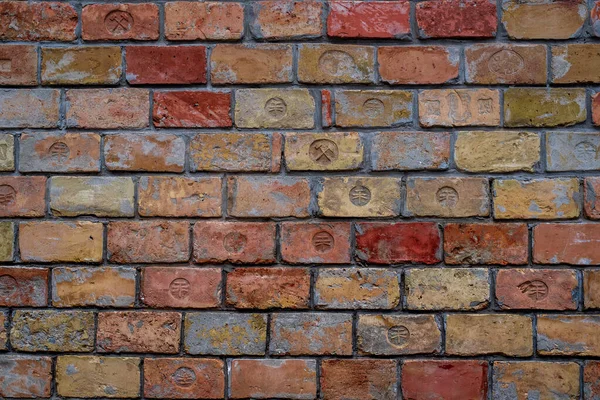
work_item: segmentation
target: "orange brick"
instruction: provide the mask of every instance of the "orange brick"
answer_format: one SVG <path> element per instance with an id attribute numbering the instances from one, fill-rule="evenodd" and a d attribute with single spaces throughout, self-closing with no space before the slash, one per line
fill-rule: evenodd
<path id="1" fill-rule="evenodd" d="M 454 47 L 434 46 L 399 46 L 397 47 L 387 46 L 378 48 L 378 55 L 379 71 L 383 81 L 393 84 L 441 84 L 458 78 L 459 70 L 459 53 L 458 48 Z"/>
<path id="2" fill-rule="evenodd" d="M 206 2 L 190 2 L 176 1 L 165 3 L 165 35 L 168 40 L 235 40 L 241 38 L 244 28 L 244 9 L 242 3 L 210 1 Z"/>
<path id="3" fill-rule="evenodd" d="M 250 22 L 250 30 L 254 37 L 260 39 L 275 40 L 301 38 L 312 38 L 321 36 L 323 28 L 323 3 L 319 1 L 307 0 L 300 1 L 288 0 L 283 0 L 275 1 L 268 0 L 266 1 L 256 1 L 250 4 L 252 18 Z"/>
<path id="4" fill-rule="evenodd" d="M 127 134 L 111 135 L 106 137 L 104 143 L 104 153 L 106 166 L 109 170 L 124 171 L 181 172 L 184 170 L 185 150 L 185 142 L 182 138 L 178 136 L 160 133 L 161 134 Z"/>
<path id="5" fill-rule="evenodd" d="M 597 245 L 600 241 L 600 225 L 589 223 L 581 223 L 583 224 L 571 223 L 560 224 L 554 223 L 546 223 L 535 226 L 533 230 L 533 261 L 537 264 L 561 264 L 584 265 L 600 265 L 600 253 Z"/>
<path id="6" fill-rule="evenodd" d="M 324 398 L 335 400 L 342 400 L 351 398 L 360 399 L 374 398 L 389 399 L 396 398 L 397 392 L 397 365 L 396 360 L 355 359 L 353 360 L 324 360 L 321 365 L 321 392 Z"/>
<path id="7" fill-rule="evenodd" d="M 283 83 L 292 82 L 292 47 L 288 45 L 262 44 L 245 45 L 219 44 L 212 49 L 211 58 L 211 83 L 216 84 L 250 84 Z"/>

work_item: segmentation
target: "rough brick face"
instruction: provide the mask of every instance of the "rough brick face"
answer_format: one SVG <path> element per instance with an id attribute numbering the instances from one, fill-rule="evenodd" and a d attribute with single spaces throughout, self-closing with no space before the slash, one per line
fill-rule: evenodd
<path id="1" fill-rule="evenodd" d="M 357 1 L 341 1 L 337 0 L 331 2 L 327 23 L 327 34 L 332 37 L 351 38 L 401 38 L 410 34 L 410 3 L 406 1 L 383 1 L 379 2 Z"/>

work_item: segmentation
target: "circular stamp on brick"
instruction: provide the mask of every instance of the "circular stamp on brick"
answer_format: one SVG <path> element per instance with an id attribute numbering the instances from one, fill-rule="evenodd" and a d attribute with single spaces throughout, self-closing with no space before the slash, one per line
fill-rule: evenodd
<path id="1" fill-rule="evenodd" d="M 286 115 L 287 111 L 287 105 L 284 100 L 278 97 L 276 97 L 268 100 L 265 104 L 265 110 L 268 115 L 273 119 L 278 120 L 282 118 Z"/>
<path id="2" fill-rule="evenodd" d="M 356 69 L 356 64 L 353 57 L 349 54 L 343 51 L 335 50 L 330 50 L 323 53 L 320 57 L 318 62 L 319 68 L 321 71 L 329 75 L 337 77 L 353 73 Z"/>
<path id="3" fill-rule="evenodd" d="M 512 50 L 504 49 L 493 54 L 488 61 L 488 67 L 491 72 L 503 77 L 510 77 L 515 75 L 523 69 L 525 64 L 523 58 L 519 54 Z"/>
<path id="4" fill-rule="evenodd" d="M 458 202 L 459 198 L 458 192 L 454 188 L 446 186 L 439 189 L 436 194 L 436 199 L 441 206 L 447 208 L 451 208 L 456 206 Z"/>
<path id="5" fill-rule="evenodd" d="M 247 237 L 245 235 L 238 232 L 230 232 L 224 237 L 223 241 L 223 245 L 226 250 L 231 253 L 239 253 L 243 250 L 246 245 L 247 241 Z"/>
<path id="6" fill-rule="evenodd" d="M 405 326 L 401 325 L 397 325 L 389 328 L 387 332 L 387 339 L 390 344 L 397 347 L 400 347 L 405 345 L 410 337 L 410 332 Z"/>
<path id="7" fill-rule="evenodd" d="M 190 289 L 190 285 L 189 281 L 183 278 L 177 278 L 171 282 L 169 286 L 169 292 L 171 296 L 177 299 L 183 299 L 187 297 L 189 293 Z"/>
<path id="8" fill-rule="evenodd" d="M 589 142 L 579 142 L 575 147 L 574 151 L 576 158 L 582 161 L 590 161 L 596 159 L 597 149 L 595 145 Z"/>
<path id="9" fill-rule="evenodd" d="M 13 205 L 16 199 L 16 192 L 14 188 L 12 186 L 8 185 L 0 185 L 0 205 L 4 206 L 8 206 Z"/>
<path id="10" fill-rule="evenodd" d="M 191 369 L 186 367 L 181 367 L 175 371 L 172 375 L 172 379 L 174 383 L 178 386 L 186 388 L 192 386 L 196 380 L 196 376 L 195 372 Z"/>
<path id="11" fill-rule="evenodd" d="M 357 185 L 352 188 L 349 193 L 349 198 L 352 204 L 359 206 L 365 206 L 370 202 L 371 198 L 371 194 L 370 190 L 366 187 L 361 185 Z"/>
<path id="12" fill-rule="evenodd" d="M 114 10 L 107 14 L 104 21 L 104 25 L 109 33 L 116 35 L 122 34 L 128 32 L 132 29 L 134 22 L 133 16 L 129 13 L 125 11 L 119 10 Z"/>
<path id="13" fill-rule="evenodd" d="M 548 296 L 549 289 L 546 283 L 542 281 L 538 280 L 527 281 L 522 283 L 518 285 L 519 290 L 530 298 L 536 301 L 542 300 Z"/>
<path id="14" fill-rule="evenodd" d="M 0 297 L 8 297 L 12 295 L 16 292 L 18 287 L 18 283 L 16 279 L 10 275 L 2 275 L 0 278 Z"/>
<path id="15" fill-rule="evenodd" d="M 51 159 L 56 162 L 61 163 L 65 162 L 69 157 L 70 153 L 70 149 L 66 143 L 62 142 L 54 142 L 50 147 L 48 151 Z"/>
<path id="16" fill-rule="evenodd" d="M 332 235 L 328 232 L 324 231 L 319 231 L 313 236 L 312 240 L 312 244 L 316 251 L 323 253 L 330 251 L 334 246 L 334 239 Z"/>
<path id="17" fill-rule="evenodd" d="M 315 162 L 319 164 L 324 165 L 330 164 L 338 158 L 339 154 L 338 147 L 336 143 L 330 140 L 326 139 L 320 139 L 312 142 L 309 148 L 309 155 L 311 159 Z"/>
<path id="18" fill-rule="evenodd" d="M 385 110 L 385 106 L 383 102 L 378 99 L 372 98 L 367 100 L 363 104 L 363 112 L 367 117 L 372 118 L 376 118 L 382 115 Z"/>

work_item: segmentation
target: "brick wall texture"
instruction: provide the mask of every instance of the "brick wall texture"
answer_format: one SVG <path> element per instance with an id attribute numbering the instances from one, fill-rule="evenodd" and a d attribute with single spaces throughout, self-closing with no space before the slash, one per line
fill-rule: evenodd
<path id="1" fill-rule="evenodd" d="M 0 360 L 0 398 L 50 398 L 428 400 L 600 400 L 600 2 L 584 0 L 418 0 L 370 1 L 311 0 L 135 1 L 12 1 L 0 1 Z"/>

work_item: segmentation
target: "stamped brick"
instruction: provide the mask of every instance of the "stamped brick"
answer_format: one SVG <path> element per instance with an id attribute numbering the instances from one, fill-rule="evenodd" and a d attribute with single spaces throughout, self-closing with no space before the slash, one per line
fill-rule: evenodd
<path id="1" fill-rule="evenodd" d="M 594 44 L 570 44 L 566 45 L 552 46 L 552 83 L 596 83 L 600 82 L 600 75 L 597 71 L 600 66 L 600 45 Z"/>
<path id="2" fill-rule="evenodd" d="M 332 1 L 329 5 L 329 12 L 327 22 L 327 32 L 329 37 L 350 38 L 379 38 L 384 39 L 389 38 L 402 39 L 410 36 L 410 3 L 406 1 L 383 1 L 379 2 L 359 1 Z"/>
<path id="3" fill-rule="evenodd" d="M 141 279 L 141 301 L 147 306 L 155 308 L 171 307 L 176 308 L 209 308 L 216 307 L 220 304 L 221 290 L 221 270 L 216 268 L 163 267 L 147 267 L 142 270 Z"/>
<path id="4" fill-rule="evenodd" d="M 597 315 L 539 315 L 537 319 L 537 344 L 538 354 L 542 355 L 575 356 L 598 356 L 600 353 L 600 336 L 598 333 L 598 327 L 600 324 L 600 317 Z"/>
<path id="5" fill-rule="evenodd" d="M 99 352 L 119 353 L 123 352 L 130 353 L 178 353 L 181 333 L 181 314 L 176 312 L 116 311 L 118 312 L 99 312 L 98 317 L 97 340 L 96 345 Z"/>
<path id="6" fill-rule="evenodd" d="M 464 38 L 479 38 L 494 37 L 496 34 L 498 21 L 497 20 L 496 2 L 488 0 L 429 0 L 418 3 L 416 9 L 416 16 L 420 38 L 445 38 L 449 37 Z"/>
<path id="7" fill-rule="evenodd" d="M 141 3 L 137 4 L 127 3 L 121 4 L 91 4 L 85 5 L 82 9 L 82 36 L 83 40 L 96 41 L 133 40 L 155 40 L 159 38 L 159 10 L 158 5 L 150 3 Z"/>
<path id="8" fill-rule="evenodd" d="M 396 360 L 361 359 L 345 360 L 328 359 L 322 361 L 320 381 L 322 397 L 329 399 L 341 400 L 350 399 L 392 399 L 397 397 L 397 387 Z"/>
<path id="9" fill-rule="evenodd" d="M 207 82 L 206 71 L 207 59 L 205 46 L 127 46 L 125 59 L 127 67 L 126 76 L 128 82 L 133 85 L 144 84 L 202 84 Z"/>
<path id="10" fill-rule="evenodd" d="M 41 82 L 45 85 L 85 85 L 118 84 L 121 78 L 122 70 L 121 48 L 114 46 L 90 47 L 56 48 L 41 48 Z"/>
<path id="11" fill-rule="evenodd" d="M 0 89 L 0 108 L 3 112 L 0 116 L 0 128 L 54 128 L 58 126 L 59 120 L 59 113 L 60 91 L 52 89 Z M 2 2 L 0 7 L 4 4 L 9 4 L 6 2 Z"/>
<path id="12" fill-rule="evenodd" d="M 566 39 L 579 37 L 587 15 L 587 8 L 584 0 L 556 1 L 530 1 L 508 0 L 503 2 L 503 16 L 502 21 L 510 39 Z"/>
<path id="13" fill-rule="evenodd" d="M 497 272 L 495 281 L 496 303 L 503 309 L 535 309 L 558 310 L 576 310 L 578 303 L 578 280 L 576 271 L 551 269 L 502 269 Z"/>
<path id="14" fill-rule="evenodd" d="M 398 305 L 400 298 L 400 291 L 397 271 L 380 268 L 332 268 L 319 270 L 318 276 L 315 285 L 315 304 L 317 308 L 326 309 L 393 309 Z"/>
<path id="15" fill-rule="evenodd" d="M 108 258 L 111 262 L 124 264 L 129 263 L 181 262 L 189 260 L 189 223 L 185 221 L 151 220 L 143 221 L 113 221 L 108 224 L 107 235 L 107 250 Z"/>
<path id="16" fill-rule="evenodd" d="M 17 216 L 24 217 L 39 217 L 44 216 L 46 207 L 45 203 L 46 181 L 46 177 L 4 176 L 0 176 L 0 205 L 2 206 L 0 210 L 0 217 L 13 217 Z"/>
<path id="17" fill-rule="evenodd" d="M 352 315 L 336 313 L 277 313 L 272 315 L 269 351 L 272 355 L 279 356 L 332 355 L 339 356 L 352 354 Z"/>
<path id="18" fill-rule="evenodd" d="M 221 216 L 221 210 L 222 198 L 221 194 L 222 184 L 221 178 L 217 177 L 177 177 L 152 176 L 148 177 L 141 177 L 138 183 L 138 196 L 139 212 L 140 216 L 187 217 L 216 217 Z"/>
<path id="19" fill-rule="evenodd" d="M 584 208 L 586 217 L 590 219 L 595 220 L 600 219 L 600 199 L 597 199 L 597 196 L 600 196 L 600 177 L 588 177 L 584 179 Z"/>
<path id="20" fill-rule="evenodd" d="M 279 128 L 312 129 L 314 125 L 315 100 L 307 89 L 238 89 L 235 94 L 235 125 L 240 128 Z"/>
<path id="21" fill-rule="evenodd" d="M 369 314 L 359 316 L 357 328 L 357 343 L 359 354 L 366 355 L 384 356 L 416 354 L 438 354 L 441 350 L 441 336 L 440 325 L 434 315 L 385 315 Z"/>
<path id="22" fill-rule="evenodd" d="M 165 4 L 165 35 L 168 40 L 236 40 L 242 37 L 244 29 L 244 9 L 243 4 L 234 2 L 220 2 L 216 1 L 200 2 L 173 1 Z"/>
<path id="23" fill-rule="evenodd" d="M 600 270 L 594 269 L 587 269 L 583 271 L 583 295 L 584 307 L 587 309 L 596 309 L 600 308 Z"/>
<path id="24" fill-rule="evenodd" d="M 362 166 L 364 155 L 364 145 L 358 132 L 307 133 L 294 133 L 290 132 L 285 134 L 285 160 L 288 171 L 356 170 Z"/>
<path id="25" fill-rule="evenodd" d="M 226 303 L 230 306 L 241 309 L 262 309 L 279 308 L 302 309 L 309 307 L 310 297 L 310 273 L 308 269 L 300 268 L 276 268 L 272 267 L 266 268 L 254 268 L 237 268 L 227 274 L 227 286 Z"/>
<path id="26" fill-rule="evenodd" d="M 50 398 L 52 390 L 52 358 L 43 356 L 7 355 L 2 355 L 0 358 L 0 396 L 11 398 Z"/>
<path id="27" fill-rule="evenodd" d="M 388 46 L 378 48 L 378 56 L 379 72 L 383 81 L 392 84 L 419 84 L 423 85 L 436 84 L 442 84 L 457 79 L 459 75 L 459 49 L 455 47 L 435 46 Z M 378 4 L 364 2 L 364 4 Z M 407 6 L 408 2 L 402 2 Z"/>
<path id="28" fill-rule="evenodd" d="M 222 399 L 225 388 L 225 381 L 223 369 L 223 361 L 216 359 L 205 359 L 165 358 L 156 359 L 146 358 L 144 362 L 144 396 L 148 398 L 191 399 L 195 398 L 212 399 Z"/>
<path id="29" fill-rule="evenodd" d="M 8 134 L 0 134 L 0 171 L 15 171 L 15 136 Z M 22 138 L 24 134 L 22 134 L 21 137 Z"/>
<path id="30" fill-rule="evenodd" d="M 413 94 L 408 91 L 376 90 L 337 90 L 335 93 L 336 126 L 345 127 L 383 127 L 396 126 L 412 122 Z"/>
<path id="31" fill-rule="evenodd" d="M 20 267 L 0 267 L 0 306 L 11 307 L 43 307 L 47 305 L 48 289 L 48 269 L 44 268 Z"/>
<path id="32" fill-rule="evenodd" d="M 131 307 L 135 304 L 136 292 L 136 272 L 134 268 L 118 267 L 59 267 L 52 269 L 52 304 L 56 307 Z"/>
<path id="33" fill-rule="evenodd" d="M 350 224 L 345 222 L 335 223 L 314 223 L 292 222 L 284 222 L 281 226 L 281 255 L 283 260 L 288 263 L 335 264 L 350 263 L 350 253 L 351 249 L 350 242 Z"/>
<path id="34" fill-rule="evenodd" d="M 19 171 L 25 172 L 100 172 L 100 134 L 80 132 L 76 133 L 35 133 L 23 133 L 20 138 L 19 147 Z"/>
<path id="35" fill-rule="evenodd" d="M 367 46 L 324 44 L 299 44 L 298 67 L 298 81 L 305 83 L 326 83 L 330 84 L 353 83 L 372 83 L 374 80 L 374 47 Z"/>
<path id="36" fill-rule="evenodd" d="M 321 37 L 323 28 L 323 4 L 319 1 L 307 0 L 303 1 L 287 0 L 282 0 L 275 2 L 268 0 L 266 1 L 256 1 L 250 4 L 250 12 L 252 16 L 250 23 L 250 31 L 255 38 L 260 39 L 277 40 Z"/>
<path id="37" fill-rule="evenodd" d="M 14 229 L 14 223 L 10 222 L 0 222 L 0 261 L 12 261 L 14 252 L 14 236 L 15 238 Z"/>
<path id="38" fill-rule="evenodd" d="M 595 265 L 600 264 L 600 254 L 597 250 L 597 243 L 600 242 L 600 225 L 589 223 L 566 223 L 562 224 L 548 223 L 536 225 L 533 229 L 533 261 L 537 264 L 560 264 L 583 265 Z"/>
<path id="39" fill-rule="evenodd" d="M 71 4 L 59 2 L 37 2 L 33 3 L 14 1 L 8 1 L 0 3 L 0 13 L 3 17 L 3 23 L 0 29 L 0 40 L 7 41 L 73 41 L 76 37 L 76 29 L 78 21 L 78 17 L 76 9 Z"/>
<path id="40" fill-rule="evenodd" d="M 216 127 L 228 127 L 232 126 L 232 121 L 230 115 L 231 92 L 193 91 L 170 91 L 168 92 L 155 92 L 153 100 L 153 122 L 156 127 L 180 128 L 199 127 L 213 128 Z"/>
<path id="41" fill-rule="evenodd" d="M 539 361 L 529 362 L 517 362 L 495 361 L 493 367 L 493 379 L 492 398 L 526 399 L 537 396 L 539 398 L 561 398 L 572 400 L 580 398 L 580 366 L 573 362 L 543 362 Z"/>
<path id="42" fill-rule="evenodd" d="M 546 133 L 547 170 L 551 171 L 600 170 L 600 138 L 596 132 L 558 132 L 554 131 Z"/>
<path id="43" fill-rule="evenodd" d="M 33 86 L 37 85 L 37 50 L 35 45 L 2 45 L 0 48 L 0 86 L 8 85 Z"/>
<path id="44" fill-rule="evenodd" d="M 218 44 L 211 51 L 211 83 L 216 85 L 223 84 L 251 84 L 282 83 L 291 82 L 293 77 L 292 64 L 292 46 L 275 44 L 252 44 L 248 45 L 232 44 Z"/>
<path id="45" fill-rule="evenodd" d="M 168 172 L 183 172 L 185 161 L 185 142 L 183 138 L 179 136 L 161 133 L 156 134 L 122 134 L 106 136 L 104 142 L 104 152 L 105 162 L 107 169 L 115 171 L 137 171 Z"/>
<path id="46" fill-rule="evenodd" d="M 428 127 L 441 126 L 445 127 L 468 126 L 500 126 L 500 114 L 499 91 L 490 89 L 432 89 L 419 92 L 419 121 L 421 126 Z"/>
<path id="47" fill-rule="evenodd" d="M 505 126 L 510 127 L 548 127 L 573 125 L 585 121 L 587 115 L 585 103 L 586 96 L 585 89 L 573 88 L 551 88 L 547 89 L 537 88 L 509 88 L 504 91 L 504 112 Z"/>
<path id="48" fill-rule="evenodd" d="M 372 139 L 371 152 L 372 168 L 377 171 L 400 170 L 443 170 L 448 168 L 450 155 L 450 134 L 441 132 L 377 132 Z"/>

